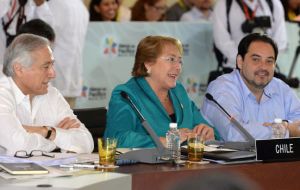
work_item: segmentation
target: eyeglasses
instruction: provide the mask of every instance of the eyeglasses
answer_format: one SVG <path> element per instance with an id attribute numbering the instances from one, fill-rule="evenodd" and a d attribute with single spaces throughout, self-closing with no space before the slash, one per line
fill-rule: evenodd
<path id="1" fill-rule="evenodd" d="M 160 58 L 169 63 L 173 65 L 176 65 L 174 64 L 179 63 L 181 66 L 183 63 L 182 58 L 178 58 L 170 56 L 171 57 L 160 57 Z"/>
<path id="2" fill-rule="evenodd" d="M 16 151 L 15 155 L 14 156 L 14 157 L 21 158 L 28 158 L 36 156 L 44 156 L 54 158 L 55 156 L 56 155 L 47 154 L 46 152 L 39 150 L 32 150 L 29 154 L 24 150 L 19 150 L 21 151 Z"/>

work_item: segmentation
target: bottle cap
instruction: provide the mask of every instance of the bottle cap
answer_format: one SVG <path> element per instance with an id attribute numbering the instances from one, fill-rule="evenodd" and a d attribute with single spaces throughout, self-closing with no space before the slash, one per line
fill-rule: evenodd
<path id="1" fill-rule="evenodd" d="M 177 123 L 170 123 L 169 126 L 171 128 L 177 128 Z"/>
<path id="2" fill-rule="evenodd" d="M 274 123 L 282 123 L 282 119 L 280 118 L 275 118 L 274 121 Z"/>

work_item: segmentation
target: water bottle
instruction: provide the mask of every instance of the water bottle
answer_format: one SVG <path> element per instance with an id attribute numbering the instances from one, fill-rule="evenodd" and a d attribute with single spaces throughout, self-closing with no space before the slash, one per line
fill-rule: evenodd
<path id="1" fill-rule="evenodd" d="M 273 123 L 272 124 L 272 138 L 275 139 L 281 138 L 285 138 L 287 128 L 286 130 L 286 128 L 283 124 L 282 121 L 283 120 L 279 118 L 275 118 Z"/>
<path id="2" fill-rule="evenodd" d="M 170 123 L 169 126 L 169 130 L 166 135 L 167 148 L 170 154 L 170 159 L 176 162 L 180 160 L 181 151 L 180 148 L 180 143 L 181 145 L 180 138 L 180 134 L 178 129 L 177 128 L 177 123 Z"/>

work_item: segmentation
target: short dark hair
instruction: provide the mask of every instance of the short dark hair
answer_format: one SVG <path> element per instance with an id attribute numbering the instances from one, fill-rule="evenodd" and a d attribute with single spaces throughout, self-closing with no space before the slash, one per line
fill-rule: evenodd
<path id="1" fill-rule="evenodd" d="M 55 38 L 55 33 L 52 27 L 48 24 L 42 20 L 40 19 L 34 19 L 27 22 L 22 25 L 21 26 L 17 33 L 17 35 L 25 33 L 33 34 L 47 38 L 50 42 L 54 42 Z"/>
<path id="2" fill-rule="evenodd" d="M 273 48 L 275 55 L 275 60 L 277 60 L 278 52 L 278 48 L 276 44 L 273 40 L 273 39 L 267 36 L 267 35 L 257 33 L 253 33 L 244 37 L 240 42 L 238 46 L 238 55 L 242 56 L 243 60 L 245 56 L 245 55 L 248 51 L 249 47 L 250 46 L 252 42 L 258 42 L 256 41 L 264 42 L 270 44 Z"/>

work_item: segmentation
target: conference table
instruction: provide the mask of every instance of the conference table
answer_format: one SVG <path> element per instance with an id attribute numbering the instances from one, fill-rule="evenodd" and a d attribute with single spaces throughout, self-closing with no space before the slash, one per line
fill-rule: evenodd
<path id="1" fill-rule="evenodd" d="M 211 164 L 213 163 L 198 165 L 200 164 L 196 164 L 181 166 L 175 166 L 171 164 L 157 164 L 153 165 L 149 164 L 140 164 L 123 166 L 115 170 L 115 172 L 126 174 L 130 174 L 132 178 L 132 190 L 166 190 L 175 183 L 183 179 L 208 172 L 218 171 L 225 172 L 229 171 L 233 172 L 237 172 L 255 182 L 264 190 L 289 189 L 287 190 L 296 189 L 300 189 L 300 161 L 292 161 L 288 162 L 257 163 L 230 165 Z"/>
<path id="2" fill-rule="evenodd" d="M 137 190 L 167 190 L 176 183 L 193 176 L 202 175 L 208 172 L 212 175 L 216 172 L 223 172 L 227 173 L 231 172 L 238 173 L 257 183 L 263 190 L 267 190 L 286 189 L 290 190 L 295 189 L 300 189 L 300 182 L 299 178 L 300 174 L 300 161 L 292 161 L 288 162 L 256 163 L 229 165 L 224 165 L 211 163 L 205 164 L 187 164 L 183 166 L 176 166 L 169 163 L 159 164 L 137 164 L 121 166 L 109 172 L 100 171 L 96 174 L 70 177 L 46 178 L 40 179 L 35 179 L 23 181 L 8 181 L 0 178 L 0 189 L 24 190 L 25 189 L 31 190 L 38 189 L 61 190 L 61 189 L 88 190 L 108 189 Z M 46 183 L 49 187 L 43 187 Z"/>

